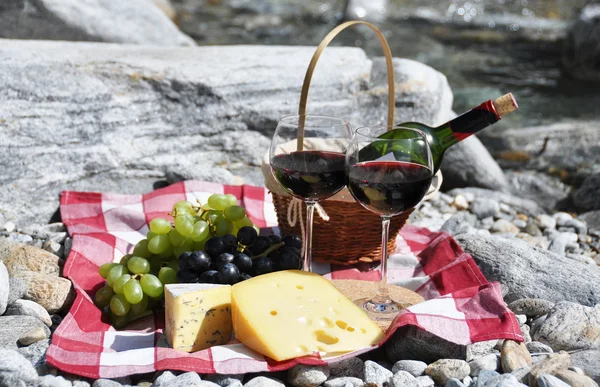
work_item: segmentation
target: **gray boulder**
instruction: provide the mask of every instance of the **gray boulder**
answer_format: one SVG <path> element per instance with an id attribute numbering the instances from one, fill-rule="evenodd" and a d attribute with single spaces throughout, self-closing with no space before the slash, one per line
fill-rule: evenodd
<path id="1" fill-rule="evenodd" d="M 600 383 L 600 350 L 585 350 L 583 351 L 574 351 L 571 355 L 572 365 L 581 368 L 584 372 L 598 383 Z"/>
<path id="2" fill-rule="evenodd" d="M 530 199 L 541 205 L 544 208 L 550 210 L 555 208 L 559 202 L 567 198 L 569 194 L 570 188 L 563 183 L 557 178 L 535 171 L 508 171 L 506 175 L 511 188 L 511 192 L 520 197 Z"/>
<path id="3" fill-rule="evenodd" d="M 20 0 L 18 1 L 9 1 L 0 8 L 0 37 L 15 39 L 34 39 L 74 41 L 90 41 L 156 45 L 165 46 L 190 46 L 195 44 L 191 38 L 181 32 L 173 22 L 156 6 L 151 1 L 143 0 L 114 1 L 110 0 L 88 0 L 84 2 L 76 0 L 53 1 L 49 0 Z"/>
<path id="4" fill-rule="evenodd" d="M 394 334 L 384 345 L 385 351 L 389 360 L 396 362 L 400 360 L 419 360 L 427 363 L 431 363 L 441 358 L 462 359 L 466 359 L 467 347 L 450 342 L 414 326 L 405 326 L 396 330 Z"/>
<path id="5" fill-rule="evenodd" d="M 587 6 L 583 8 L 577 20 L 569 33 L 564 45 L 565 49 L 562 58 L 563 68 L 573 77 L 584 80 L 600 81 L 600 64 L 597 59 L 600 54 L 600 3 L 596 1 L 591 1 Z"/>
<path id="6" fill-rule="evenodd" d="M 512 207 L 517 211 L 523 213 L 529 216 L 536 216 L 545 213 L 544 209 L 534 201 L 507 193 L 486 189 L 471 187 L 463 188 L 454 189 L 448 192 L 448 195 L 455 196 L 460 194 L 463 195 L 472 195 L 476 198 L 481 198 L 492 199 L 499 203 L 509 205 L 507 206 Z"/>
<path id="7" fill-rule="evenodd" d="M 600 233 L 600 210 L 595 210 L 597 211 L 592 211 L 584 213 L 579 216 L 580 219 L 584 220 L 587 224 L 590 231 L 593 231 L 597 233 Z"/>
<path id="8" fill-rule="evenodd" d="M 0 165 L 5 172 L 0 182 L 0 224 L 10 219 L 16 224 L 31 224 L 51 217 L 58 205 L 58 194 L 65 189 L 137 194 L 151 191 L 157 181 L 165 181 L 165 167 L 171 168 L 172 176 L 192 168 L 209 170 L 219 166 L 249 184 L 262 185 L 264 180 L 259 167 L 280 117 L 297 112 L 301 84 L 314 47 L 237 46 L 182 48 L 79 43 L 0 40 L 0 119 L 7 124 L 0 127 Z M 346 117 L 354 127 L 367 124 L 373 115 L 385 115 L 381 84 L 370 80 L 381 78 L 380 71 L 359 48 L 331 47 L 323 54 L 311 85 L 308 112 Z M 426 118 L 432 111 L 437 113 L 428 119 L 441 121 L 450 115 L 451 92 L 446 83 L 431 81 L 419 89 L 410 78 L 421 73 L 442 75 L 417 62 L 396 59 L 394 63 L 399 82 L 396 116 Z M 200 178 L 217 180 L 223 177 L 207 175 Z M 43 171 L 30 165 L 47 165 Z"/>
<path id="9" fill-rule="evenodd" d="M 33 385 L 38 377 L 38 375 L 36 371 L 27 359 L 26 359 L 15 350 L 0 348 L 0 387 L 25 387 Z"/>
<path id="10" fill-rule="evenodd" d="M 588 307 L 570 302 L 558 302 L 550 311 L 545 321 L 534 334 L 534 339 L 543 343 L 547 344 L 555 351 L 563 350 L 568 351 L 579 349 L 600 349 L 600 335 L 592 333 L 595 332 L 600 332 L 600 309 L 592 307 Z"/>
<path id="11" fill-rule="evenodd" d="M 17 343 L 19 339 L 35 329 L 40 328 L 44 330 L 47 338 L 50 334 L 50 330 L 42 321 L 35 317 L 29 316 L 0 316 L 0 348 L 14 349 L 18 349 Z"/>
<path id="12" fill-rule="evenodd" d="M 540 298 L 554 302 L 563 301 L 569 301 L 591 306 L 600 303 L 600 269 L 588 265 L 529 245 L 525 242 L 515 239 L 510 240 L 494 237 L 487 237 L 469 234 L 462 234 L 455 237 L 466 252 L 472 256 L 486 278 L 490 281 L 498 281 L 509 290 L 504 298 L 507 303 L 523 298 Z"/>
<path id="13" fill-rule="evenodd" d="M 600 172 L 589 176 L 584 180 L 582 184 L 573 194 L 572 200 L 574 205 L 586 211 L 596 210 L 600 210 Z"/>

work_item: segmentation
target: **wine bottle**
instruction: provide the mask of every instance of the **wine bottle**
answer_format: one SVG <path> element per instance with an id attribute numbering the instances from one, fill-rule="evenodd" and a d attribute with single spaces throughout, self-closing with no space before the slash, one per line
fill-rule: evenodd
<path id="1" fill-rule="evenodd" d="M 430 127 L 421 123 L 415 122 L 408 122 L 394 125 L 398 127 L 407 127 L 421 130 L 426 134 L 431 149 L 434 167 L 434 174 L 438 171 L 441 165 L 445 151 L 451 146 L 495 123 L 501 119 L 501 117 L 512 112 L 518 108 L 517 103 L 511 92 L 493 101 L 489 100 L 476 107 L 437 127 Z M 378 137 L 386 139 L 401 138 L 407 133 L 400 130 L 392 129 Z"/>

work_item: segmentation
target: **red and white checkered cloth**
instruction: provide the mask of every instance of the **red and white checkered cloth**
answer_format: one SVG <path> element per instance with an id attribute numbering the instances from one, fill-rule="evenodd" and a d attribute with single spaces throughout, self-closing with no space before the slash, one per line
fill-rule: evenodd
<path id="1" fill-rule="evenodd" d="M 193 201 L 197 198 L 204 203 L 212 193 L 231 193 L 238 197 L 253 222 L 261 227 L 276 227 L 276 218 L 270 195 L 263 187 L 231 186 L 195 181 L 184 181 L 145 195 L 122 195 L 65 191 L 61 197 L 61 216 L 74 240 L 64 268 L 64 275 L 72 280 L 77 296 L 71 309 L 54 333 L 46 356 L 47 362 L 64 371 L 92 378 L 111 378 L 166 369 L 212 373 L 236 374 L 253 372 L 286 370 L 297 364 L 321 364 L 356 355 L 373 348 L 369 348 L 339 357 L 307 357 L 281 362 L 268 359 L 238 343 L 232 343 L 189 354 L 169 348 L 163 336 L 164 315 L 156 314 L 132 323 L 127 330 L 118 331 L 111 327 L 93 302 L 93 294 L 104 282 L 97 269 L 101 264 L 118 260 L 146 235 L 149 220 L 159 216 L 165 216 L 175 202 L 186 199 Z M 397 251 L 390 256 L 389 282 L 411 288 L 428 301 L 413 306 L 397 317 L 384 341 L 388 339 L 396 328 L 410 323 L 454 343 L 464 344 L 493 339 L 523 340 L 516 318 L 503 301 L 499 284 L 488 282 L 473 261 L 449 235 L 407 225 L 397 238 Z M 378 268 L 333 266 L 317 264 L 314 270 L 329 278 L 378 280 Z"/>

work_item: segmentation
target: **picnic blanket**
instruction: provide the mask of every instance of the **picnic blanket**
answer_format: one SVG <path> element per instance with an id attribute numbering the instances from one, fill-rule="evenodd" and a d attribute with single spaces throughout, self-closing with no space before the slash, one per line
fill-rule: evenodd
<path id="1" fill-rule="evenodd" d="M 48 363 L 64 371 L 92 378 L 111 378 L 166 369 L 210 373 L 236 374 L 253 372 L 286 370 L 298 364 L 322 364 L 357 355 L 375 347 L 335 357 L 317 355 L 279 362 L 266 358 L 241 344 L 234 342 L 193 353 L 186 353 L 169 348 L 163 334 L 165 314 L 157 313 L 130 324 L 125 331 L 114 329 L 93 302 L 93 294 L 105 281 L 97 272 L 101 264 L 118 260 L 132 250 L 134 245 L 147 234 L 149 220 L 159 216 L 166 216 L 175 202 L 185 199 L 205 203 L 212 193 L 235 194 L 255 225 L 277 232 L 275 212 L 269 192 L 262 187 L 225 185 L 196 181 L 185 181 L 142 195 L 129 195 L 66 191 L 61 194 L 60 208 L 62 219 L 73 239 L 72 247 L 64 267 L 64 276 L 72 280 L 76 293 L 76 298 L 69 312 L 54 333 L 46 357 Z M 449 341 L 462 345 L 492 339 L 523 340 L 518 322 L 503 300 L 499 283 L 488 283 L 473 260 L 448 234 L 406 225 L 397 237 L 396 248 L 389 260 L 389 282 L 411 289 L 423 296 L 426 301 L 408 308 L 396 318 L 381 345 L 392 336 L 398 327 L 413 325 Z M 353 267 L 316 264 L 313 270 L 331 279 L 346 279 L 379 280 L 378 267 Z"/>

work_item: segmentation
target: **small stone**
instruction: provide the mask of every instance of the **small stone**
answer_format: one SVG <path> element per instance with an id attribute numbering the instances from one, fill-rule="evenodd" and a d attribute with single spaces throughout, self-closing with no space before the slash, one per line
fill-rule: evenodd
<path id="1" fill-rule="evenodd" d="M 539 237 L 543 235 L 542 231 L 540 229 L 537 225 L 530 221 L 531 222 L 527 222 L 527 224 L 523 231 L 528 234 L 532 236 Z"/>
<path id="2" fill-rule="evenodd" d="M 325 387 L 360 387 L 364 385 L 364 381 L 358 378 L 352 377 L 340 377 L 331 379 L 324 382 L 323 385 Z"/>
<path id="3" fill-rule="evenodd" d="M 4 262 L 10 276 L 15 276 L 23 271 L 29 271 L 58 276 L 60 271 L 59 258 L 53 254 L 41 249 L 9 241 L 5 239 L 0 239 L 0 261 Z"/>
<path id="4" fill-rule="evenodd" d="M 275 379 L 264 377 L 265 376 L 260 376 L 252 379 L 245 384 L 244 387 L 285 387 L 285 385 L 279 381 L 273 380 Z"/>
<path id="5" fill-rule="evenodd" d="M 416 377 L 417 382 L 418 382 L 420 387 L 433 387 L 435 384 L 434 380 L 429 376 L 425 375 L 426 376 L 422 376 Z"/>
<path id="6" fill-rule="evenodd" d="M 50 345 L 50 339 L 46 339 L 34 343 L 28 346 L 24 347 L 18 348 L 19 353 L 29 360 L 36 370 L 40 375 L 47 367 L 45 355 L 47 350 Z"/>
<path id="7" fill-rule="evenodd" d="M 527 322 L 527 316 L 523 314 L 515 314 L 515 316 L 520 326 L 521 326 Z"/>
<path id="8" fill-rule="evenodd" d="M 501 350 L 501 363 L 502 369 L 506 374 L 520 368 L 532 365 L 532 358 L 524 343 L 519 343 L 512 340 L 505 340 Z"/>
<path id="9" fill-rule="evenodd" d="M 513 220 L 513 224 L 520 229 L 525 229 L 527 226 L 527 222 L 523 220 L 519 219 L 515 219 L 517 220 Z"/>
<path id="10" fill-rule="evenodd" d="M 15 350 L 0 348 L 0 386 L 15 387 L 24 387 L 34 385 L 34 382 L 38 379 L 38 374 L 31 364 L 31 363 Z"/>
<path id="11" fill-rule="evenodd" d="M 455 378 L 450 378 L 444 385 L 444 387 L 466 387 L 464 383 L 463 382 Z"/>
<path id="12" fill-rule="evenodd" d="M 547 345 L 537 341 L 533 341 L 526 343 L 527 350 L 531 353 L 552 353 L 554 352 L 551 347 Z"/>
<path id="13" fill-rule="evenodd" d="M 494 352 L 495 348 L 498 344 L 499 340 L 488 340 L 474 343 L 467 346 L 467 354 L 465 358 L 467 362 L 487 355 Z"/>
<path id="14" fill-rule="evenodd" d="M 14 223 L 9 221 L 10 222 L 5 223 L 3 227 L 4 231 L 8 232 L 9 233 L 13 232 L 15 230 L 16 226 Z"/>
<path id="15" fill-rule="evenodd" d="M 482 357 L 472 360 L 468 364 L 470 369 L 469 376 L 477 376 L 481 370 L 490 370 L 497 371 L 500 365 L 500 359 L 498 355 L 492 353 Z"/>
<path id="16" fill-rule="evenodd" d="M 554 305 L 554 303 L 550 301 L 542 299 L 524 298 L 513 301 L 507 305 L 515 314 L 523 314 L 529 317 L 535 318 L 535 317 L 547 314 Z"/>
<path id="17" fill-rule="evenodd" d="M 547 374 L 543 374 L 538 377 L 537 382 L 538 387 L 570 387 L 570 386 L 561 380 L 554 376 Z"/>
<path id="18" fill-rule="evenodd" d="M 54 233 L 49 233 L 47 236 L 47 240 L 52 242 L 57 243 L 62 245 L 66 239 L 68 235 L 66 232 L 58 232 Z"/>
<path id="19" fill-rule="evenodd" d="M 519 228 L 517 227 L 509 221 L 504 219 L 499 219 L 494 222 L 494 224 L 490 231 L 497 233 L 504 233 L 517 235 L 515 234 L 519 233 Z"/>
<path id="20" fill-rule="evenodd" d="M 520 383 L 527 384 L 529 379 L 529 374 L 531 370 L 531 367 L 523 367 L 518 369 L 511 372 L 511 375 L 515 376 L 515 377 Z"/>
<path id="21" fill-rule="evenodd" d="M 402 370 L 395 373 L 394 374 L 390 383 L 391 387 L 419 387 L 420 385 L 416 378 L 408 372 Z"/>
<path id="22" fill-rule="evenodd" d="M 553 374 L 558 371 L 562 369 L 567 369 L 571 364 L 571 360 L 569 354 L 565 352 L 561 351 L 562 352 L 550 354 L 544 359 L 539 362 L 533 366 L 530 372 L 529 382 L 530 386 L 534 387 L 536 386 L 537 378 L 544 374 Z"/>
<path id="23" fill-rule="evenodd" d="M 556 254 L 563 255 L 565 254 L 566 247 L 566 243 L 563 239 L 558 238 L 551 241 L 548 250 L 551 252 Z"/>
<path id="24" fill-rule="evenodd" d="M 45 331 L 46 339 L 50 334 L 50 330 L 42 321 L 35 317 L 31 316 L 0 316 L 0 348 L 16 349 L 18 348 L 17 343 L 19 339 L 31 331 L 37 328 L 41 328 Z"/>
<path id="25" fill-rule="evenodd" d="M 15 277 L 9 277 L 9 289 L 8 302 L 8 306 L 12 305 L 15 302 L 25 296 L 27 291 L 27 287 L 26 283 L 22 279 Z"/>
<path id="26" fill-rule="evenodd" d="M 65 278 L 31 271 L 24 271 L 15 275 L 22 279 L 27 285 L 27 292 L 24 298 L 36 302 L 42 306 L 50 313 L 54 313 L 68 309 L 74 299 L 74 290 L 73 292 L 71 281 Z"/>
<path id="27" fill-rule="evenodd" d="M 452 235 L 457 235 L 464 232 L 469 229 L 469 226 L 474 227 L 477 221 L 477 217 L 474 215 L 466 211 L 462 211 L 453 215 L 442 225 L 441 230 L 447 232 Z"/>
<path id="28" fill-rule="evenodd" d="M 558 226 L 562 226 L 567 222 L 570 220 L 574 219 L 573 218 L 570 214 L 563 212 L 558 212 L 554 214 L 553 213 L 553 217 L 556 222 L 556 223 Z"/>
<path id="29" fill-rule="evenodd" d="M 244 375 L 242 374 L 210 374 L 204 376 L 203 380 L 212 382 L 222 387 L 242 387 L 242 382 Z"/>
<path id="30" fill-rule="evenodd" d="M 425 371 L 427 367 L 427 363 L 422 361 L 410 360 L 400 360 L 393 365 L 392 370 L 394 374 L 400 371 L 405 371 L 415 377 L 424 375 Z"/>
<path id="31" fill-rule="evenodd" d="M 90 383 L 81 380 L 77 380 L 72 382 L 73 386 L 74 387 L 91 387 Z"/>
<path id="32" fill-rule="evenodd" d="M 581 368 L 574 366 L 572 366 L 567 369 L 581 375 L 585 375 L 585 373 Z"/>
<path id="33" fill-rule="evenodd" d="M 579 238 L 578 234 L 577 234 L 573 232 L 560 232 L 560 238 L 565 241 L 566 245 L 571 244 L 575 244 L 577 243 Z"/>
<path id="34" fill-rule="evenodd" d="M 341 361 L 329 364 L 330 376 L 332 378 L 349 376 L 347 377 L 354 377 L 360 379 L 364 379 L 364 364 L 361 359 L 356 357 L 352 357 Z"/>
<path id="35" fill-rule="evenodd" d="M 578 219 L 571 219 L 560 226 L 565 227 L 566 227 L 575 229 L 575 233 L 583 235 L 587 234 L 588 230 L 586 222 L 583 221 Z"/>
<path id="36" fill-rule="evenodd" d="M 572 386 L 583 387 L 598 387 L 598 384 L 592 379 L 588 376 L 579 374 L 573 371 L 569 370 L 561 370 L 554 373 L 554 377 L 555 376 L 563 381 L 567 384 Z"/>
<path id="37" fill-rule="evenodd" d="M 54 222 L 56 223 L 51 223 L 43 225 L 40 226 L 37 230 L 36 236 L 37 235 L 42 236 L 46 235 L 50 233 L 55 233 L 66 232 L 67 230 L 65 225 L 61 222 Z"/>
<path id="38" fill-rule="evenodd" d="M 73 385 L 72 383 L 61 376 L 57 376 L 50 374 L 39 377 L 36 387 L 72 387 Z"/>
<path id="39" fill-rule="evenodd" d="M 524 343 L 526 344 L 532 341 L 532 339 L 530 333 L 530 328 L 527 324 L 524 324 L 520 325 L 521 334 L 522 334 L 524 339 Z"/>
<path id="40" fill-rule="evenodd" d="M 471 376 L 465 376 L 467 377 L 463 378 L 462 383 L 467 387 L 471 386 L 474 382 Z"/>
<path id="41" fill-rule="evenodd" d="M 92 385 L 92 387 L 122 387 L 122 384 L 116 381 L 108 379 L 96 379 Z M 180 387 L 184 387 L 182 386 L 177 386 Z"/>
<path id="42" fill-rule="evenodd" d="M 364 379 L 366 383 L 375 383 L 381 385 L 388 383 L 393 376 L 392 372 L 373 361 L 367 360 L 364 364 Z"/>
<path id="43" fill-rule="evenodd" d="M 500 376 L 500 373 L 490 370 L 481 370 L 478 376 L 477 377 L 476 386 L 479 387 L 486 386 L 490 381 L 494 380 Z"/>
<path id="44" fill-rule="evenodd" d="M 444 384 L 450 378 L 462 379 L 469 375 L 470 369 L 466 361 L 457 359 L 441 359 L 429 365 L 426 370 L 426 374 L 430 376 L 437 384 Z"/>
<path id="45" fill-rule="evenodd" d="M 318 386 L 328 379 L 330 372 L 328 366 L 315 366 L 297 365 L 288 371 L 287 379 L 290 384 L 296 387 L 314 387 Z"/>
<path id="46" fill-rule="evenodd" d="M 7 309 L 10 290 L 9 276 L 6 268 L 2 261 L 0 261 L 0 315 L 3 315 Z"/>
<path id="47" fill-rule="evenodd" d="M 40 305 L 32 301 L 28 300 L 22 300 L 22 299 L 14 302 L 6 311 L 5 315 L 26 315 L 36 317 L 45 323 L 49 327 L 53 324 L 50 316 L 48 312 Z"/>
<path id="48" fill-rule="evenodd" d="M 475 198 L 471 203 L 470 209 L 472 213 L 476 215 L 478 219 L 482 219 L 487 217 L 494 216 L 500 211 L 500 207 L 499 203 L 495 200 L 486 198 Z"/>
<path id="49" fill-rule="evenodd" d="M 59 243 L 55 242 L 51 240 L 48 240 L 42 244 L 42 249 L 43 249 L 58 256 L 58 257 L 62 258 L 64 253 L 64 247 Z"/>
<path id="50" fill-rule="evenodd" d="M 22 346 L 27 346 L 34 343 L 48 338 L 49 334 L 48 330 L 40 327 L 33 329 L 22 336 L 18 340 L 19 344 L 24 345 Z"/>
<path id="51" fill-rule="evenodd" d="M 545 214 L 541 214 L 536 217 L 535 220 L 538 226 L 543 229 L 554 229 L 556 226 L 556 220 L 551 216 Z"/>
<path id="52" fill-rule="evenodd" d="M 168 387 L 172 381 L 173 382 L 176 378 L 176 376 L 173 372 L 169 371 L 164 371 L 155 379 L 153 385 L 152 383 L 152 387 Z"/>
<path id="53" fill-rule="evenodd" d="M 25 234 L 23 234 L 14 232 L 9 234 L 8 238 L 6 238 L 7 241 L 20 244 L 31 244 L 34 240 L 32 236 Z"/>
<path id="54" fill-rule="evenodd" d="M 459 210 L 465 210 L 469 208 L 469 204 L 465 196 L 458 194 L 460 195 L 456 195 L 452 203 L 452 207 L 453 206 Z"/>
<path id="55" fill-rule="evenodd" d="M 199 375 L 195 372 L 187 372 L 178 376 L 172 381 L 167 385 L 170 387 L 176 387 L 195 386 L 199 385 L 202 380 Z"/>

